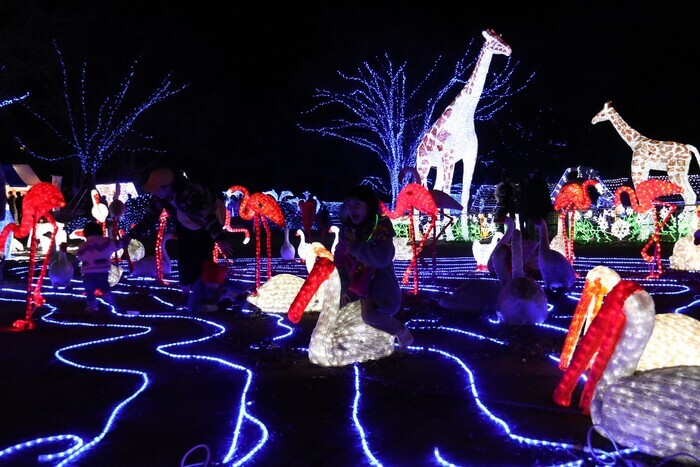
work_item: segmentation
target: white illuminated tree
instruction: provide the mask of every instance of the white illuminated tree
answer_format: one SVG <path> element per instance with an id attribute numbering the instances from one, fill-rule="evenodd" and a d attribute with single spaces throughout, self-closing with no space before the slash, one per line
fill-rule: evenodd
<path id="1" fill-rule="evenodd" d="M 84 184 L 88 186 L 94 186 L 95 176 L 105 162 L 116 155 L 139 151 L 161 152 L 152 145 L 152 138 L 137 132 L 135 125 L 145 111 L 184 89 L 186 85 L 175 87 L 171 81 L 171 73 L 166 75 L 145 98 L 135 98 L 131 96 L 138 60 L 133 61 L 126 75 L 121 81 L 114 92 L 106 96 L 101 102 L 92 99 L 88 92 L 87 64 L 83 61 L 79 79 L 71 80 L 60 49 L 54 44 L 62 74 L 62 104 L 65 114 L 55 119 L 50 120 L 43 114 L 30 108 L 26 103 L 21 103 L 58 141 L 63 148 L 58 150 L 53 144 L 51 149 L 43 151 L 36 150 L 23 138 L 19 136 L 15 137 L 21 148 L 33 157 L 48 161 L 57 161 L 75 158 L 79 160 Z"/>
<path id="2" fill-rule="evenodd" d="M 463 56 L 457 62 L 447 83 L 436 91 L 428 83 L 436 80 L 435 76 L 442 57 L 437 58 L 424 76 L 411 83 L 407 69 L 407 61 L 396 67 L 388 54 L 375 59 L 375 63 L 364 62 L 353 75 L 337 71 L 346 86 L 344 90 L 317 89 L 312 96 L 316 102 L 304 115 L 315 116 L 319 119 L 327 119 L 331 114 L 330 122 L 315 126 L 302 124 L 297 125 L 302 130 L 340 139 L 367 149 L 378 156 L 387 168 L 388 183 L 386 177 L 369 176 L 365 179 L 381 192 L 390 194 L 395 200 L 402 185 L 398 175 L 402 168 L 414 165 L 416 150 L 423 136 L 446 105 L 465 84 L 469 71 L 475 63 L 479 53 L 473 53 L 475 40 L 472 40 Z M 513 78 L 518 62 L 508 57 L 504 67 L 490 75 L 483 92 L 474 119 L 480 121 L 491 120 L 508 102 L 509 98 L 526 88 L 534 73 L 519 84 L 515 84 Z"/>

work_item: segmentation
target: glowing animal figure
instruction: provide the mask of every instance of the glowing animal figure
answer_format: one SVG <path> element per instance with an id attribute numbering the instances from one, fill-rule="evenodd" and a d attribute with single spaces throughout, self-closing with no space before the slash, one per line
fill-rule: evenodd
<path id="1" fill-rule="evenodd" d="M 657 368 L 682 365 L 700 365 L 700 321 L 689 316 L 679 313 L 664 313 L 655 315 L 653 330 L 635 370 L 642 371 Z M 583 335 L 587 332 L 589 325 L 593 322 L 599 311 L 605 297 L 621 279 L 618 273 L 608 267 L 600 265 L 591 269 L 586 276 L 586 281 L 578 304 L 573 315 L 563 347 L 559 364 L 560 369 L 565 370 L 570 364 L 572 355 L 577 345 L 583 330 Z"/>
<path id="2" fill-rule="evenodd" d="M 387 206 L 380 202 L 381 211 L 391 219 L 396 219 L 408 213 L 410 219 L 412 218 L 414 208 L 420 212 L 426 214 L 430 217 L 430 224 L 419 246 L 416 246 L 415 230 L 412 222 L 409 222 L 409 232 L 412 244 L 413 256 L 403 276 L 403 285 L 407 284 L 412 270 L 414 274 L 414 294 L 418 294 L 418 281 L 417 260 L 425 244 L 436 224 L 438 209 L 433 197 L 425 186 L 415 183 L 409 183 L 402 188 L 398 195 L 394 211 L 390 210 Z"/>
<path id="3" fill-rule="evenodd" d="M 653 298 L 637 284 L 622 280 L 606 296 L 598 314 L 574 353 L 571 363 L 564 373 L 553 395 L 553 401 L 562 406 L 568 406 L 579 376 L 591 365 L 579 404 L 585 413 L 590 413 L 593 425 L 600 434 L 624 446 L 637 449 L 652 456 L 665 457 L 681 452 L 700 458 L 700 439 L 695 428 L 700 426 L 700 399 L 696 396 L 700 390 L 700 365 L 681 365 L 637 371 L 637 367 L 655 325 L 655 310 Z"/>
<path id="4" fill-rule="evenodd" d="M 681 187 L 681 192 L 686 206 L 694 205 L 697 198 L 688 178 L 689 169 L 693 154 L 700 165 L 700 155 L 696 147 L 689 144 L 667 141 L 661 141 L 650 139 L 632 128 L 626 123 L 608 101 L 604 105 L 603 109 L 593 118 L 591 123 L 595 124 L 604 121 L 610 121 L 613 126 L 620 136 L 632 149 L 631 176 L 635 189 L 639 189 L 639 184 L 648 179 L 650 170 L 658 170 L 667 172 L 669 181 Z"/>
<path id="5" fill-rule="evenodd" d="M 67 243 L 63 242 L 58 250 L 50 261 L 48 268 L 48 274 L 52 288 L 57 288 L 61 286 L 65 289 L 70 289 L 72 284 L 71 282 L 74 276 L 75 268 L 74 264 L 69 260 L 67 250 Z"/>
<path id="6" fill-rule="evenodd" d="M 253 220 L 256 239 L 256 287 L 260 287 L 261 283 L 260 278 L 261 257 L 260 236 L 260 223 L 264 227 L 266 235 L 267 269 L 268 280 L 272 275 L 272 258 L 271 235 L 268 220 L 272 222 L 281 228 L 285 227 L 285 219 L 282 211 L 277 201 L 273 196 L 263 193 L 256 193 L 250 194 L 246 187 L 238 185 L 233 185 L 226 192 L 230 194 L 239 192 L 243 194 L 239 207 L 239 216 L 245 220 Z"/>
<path id="7" fill-rule="evenodd" d="M 513 234 L 516 228 L 514 219 L 507 215 L 503 222 L 505 226 L 505 232 L 496 244 L 487 262 L 487 267 L 490 273 L 495 274 L 501 284 L 503 285 L 511 280 L 512 272 L 512 263 L 511 242 Z M 539 271 L 537 251 L 538 253 L 538 242 L 533 240 L 521 240 L 521 249 L 523 261 L 523 268 L 526 273 L 532 272 L 535 270 Z"/>
<path id="8" fill-rule="evenodd" d="M 477 240 L 472 243 L 472 253 L 476 263 L 476 271 L 488 271 L 488 267 L 487 264 L 492 253 L 501 239 L 504 235 L 504 232 L 496 231 L 492 236 L 489 243 L 482 243 Z"/>
<path id="9" fill-rule="evenodd" d="M 130 274 L 135 277 L 148 277 L 155 278 L 162 282 L 164 275 L 171 274 L 172 270 L 172 262 L 166 250 L 166 245 L 169 240 L 177 238 L 173 233 L 163 233 L 160 242 L 156 246 L 156 254 L 145 256 L 137 261 L 133 261 L 133 269 Z M 160 256 L 160 269 L 158 266 Z"/>
<path id="10" fill-rule="evenodd" d="M 248 244 L 250 240 L 250 234 L 247 228 L 243 227 L 232 227 L 231 222 L 231 214 L 230 210 L 224 208 L 224 227 L 227 231 L 237 233 L 243 233 L 244 237 L 243 244 Z M 219 255 L 223 255 L 217 242 L 214 247 L 213 256 L 213 261 L 218 263 Z"/>
<path id="11" fill-rule="evenodd" d="M 481 32 L 485 40 L 473 70 L 464 87 L 425 134 L 417 149 L 416 158 L 416 167 L 420 176 L 420 184 L 427 186 L 427 178 L 431 167 L 436 167 L 436 179 L 433 188 L 450 194 L 455 164 L 461 160 L 463 165 L 462 193 L 460 203 L 465 209 L 468 205 L 470 189 L 478 152 L 478 141 L 475 129 L 474 115 L 480 99 L 493 55 L 510 56 L 512 49 L 492 28 Z M 462 211 L 462 235 L 467 238 L 467 212 Z"/>
<path id="12" fill-rule="evenodd" d="M 310 240 L 312 236 L 312 230 L 317 210 L 318 210 L 318 204 L 315 197 L 310 198 L 310 194 L 308 191 L 304 193 L 305 199 L 298 201 L 298 205 L 301 215 L 303 231 Z"/>
<path id="13" fill-rule="evenodd" d="M 629 197 L 633 209 L 636 213 L 641 214 L 652 211 L 654 222 L 654 232 L 641 251 L 641 255 L 645 262 L 649 262 L 651 271 L 648 277 L 659 277 L 662 273 L 660 235 L 660 231 L 670 218 L 676 208 L 674 204 L 658 200 L 659 197 L 683 193 L 683 188 L 675 183 L 657 179 L 646 179 L 637 184 L 635 189 L 625 186 L 619 187 L 615 192 L 615 204 L 618 208 L 622 207 L 621 194 L 626 193 Z M 658 205 L 668 207 L 667 215 L 659 223 L 657 209 Z M 648 251 L 653 242 L 655 246 L 654 256 L 649 255 Z"/>
<path id="14" fill-rule="evenodd" d="M 295 248 L 291 243 L 289 239 L 289 229 L 285 224 L 284 231 L 284 241 L 280 249 L 280 255 L 283 260 L 293 260 L 295 255 Z"/>
<path id="15" fill-rule="evenodd" d="M 17 238 L 25 238 L 31 231 L 36 232 L 37 225 L 42 218 L 48 221 L 53 227 L 53 234 L 48 251 L 52 251 L 55 235 L 58 229 L 56 222 L 50 212 L 54 209 L 66 207 L 66 203 L 61 191 L 51 183 L 45 182 L 39 182 L 29 189 L 24 199 L 22 220 L 20 225 L 13 223 L 7 224 L 0 234 L 0 251 L 4 251 L 7 238 L 10 232 Z M 40 274 L 35 286 L 33 280 L 36 258 L 36 251 L 38 240 L 36 235 L 32 235 L 29 242 L 30 246 L 30 258 L 28 278 L 27 301 L 26 306 L 25 319 L 16 321 L 12 326 L 22 329 L 34 329 L 34 324 L 31 319 L 34 309 L 43 305 L 44 300 L 41 294 L 41 287 L 45 276 L 47 272 L 50 255 L 45 255 Z"/>
<path id="16" fill-rule="evenodd" d="M 602 186 L 596 179 L 590 179 L 580 183 L 569 183 L 562 186 L 555 199 L 554 204 L 554 210 L 559 212 L 559 217 L 563 226 L 562 230 L 565 250 L 565 256 L 572 265 L 574 261 L 574 247 L 575 225 L 574 215 L 576 211 L 585 211 L 591 208 L 591 199 L 588 193 L 589 187 L 595 187 L 598 192 L 602 192 Z"/>
<path id="17" fill-rule="evenodd" d="M 539 236 L 538 255 L 538 264 L 541 275 L 544 282 L 545 288 L 553 291 L 560 290 L 568 291 L 575 282 L 577 275 L 572 265 L 563 254 L 550 248 L 549 243 L 548 227 L 545 221 L 541 217 L 535 221 Z"/>
<path id="18" fill-rule="evenodd" d="M 309 348 L 309 357 L 311 362 L 318 365 L 329 367 L 343 366 L 384 357 L 393 353 L 395 336 L 367 325 L 362 319 L 360 301 L 353 301 L 340 309 L 340 278 L 333 262 L 330 252 L 324 253 L 319 249 L 313 253 L 320 256 L 316 259 L 311 271 L 288 310 L 288 317 L 294 324 L 299 322 L 305 309 L 320 287 L 325 287 L 321 311 L 310 339 Z"/>
<path id="19" fill-rule="evenodd" d="M 303 229 L 297 229 L 295 235 L 300 238 L 300 242 L 297 248 L 297 254 L 301 260 L 306 260 L 307 256 L 310 251 L 310 243 L 306 242 L 306 238 Z"/>
<path id="20" fill-rule="evenodd" d="M 516 229 L 512 235 L 511 253 L 512 263 L 512 279 L 502 287 L 497 298 L 496 308 L 499 321 L 508 325 L 518 325 L 539 324 L 544 322 L 548 315 L 547 296 L 538 282 L 524 276 L 523 261 L 521 245 L 522 235 L 521 231 Z"/>
<path id="21" fill-rule="evenodd" d="M 334 254 L 336 247 L 339 242 L 339 227 L 335 225 L 333 225 L 329 227 L 328 232 L 333 234 L 334 236 L 330 251 L 333 255 Z"/>
<path id="22" fill-rule="evenodd" d="M 677 270 L 696 271 L 700 271 L 700 206 L 696 206 L 694 220 L 689 233 L 677 241 L 674 245 L 672 254 L 669 258 L 670 267 Z"/>

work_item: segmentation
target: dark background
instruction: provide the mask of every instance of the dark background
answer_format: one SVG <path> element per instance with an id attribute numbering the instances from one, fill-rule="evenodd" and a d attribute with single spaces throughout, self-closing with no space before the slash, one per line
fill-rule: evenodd
<path id="1" fill-rule="evenodd" d="M 608 99 L 631 126 L 648 137 L 700 145 L 697 130 L 698 89 L 695 69 L 700 44 L 696 22 L 700 12 L 698 1 L 684 1 L 644 6 L 638 2 L 536 3 L 510 8 L 497 2 L 410 6 L 403 3 L 335 5 L 331 3 L 277 4 L 259 2 L 243 5 L 213 1 L 69 2 L 1 0 L 0 15 L 0 97 L 30 90 L 27 102 L 32 108 L 59 108 L 61 77 L 51 39 L 56 39 L 70 73 L 78 74 L 82 60 L 87 61 L 88 80 L 113 93 L 134 59 L 139 59 L 133 90 L 136 97 L 145 96 L 170 71 L 175 85 L 187 84 L 187 89 L 146 111 L 135 128 L 151 136 L 164 153 L 117 154 L 98 174 L 98 180 L 129 179 L 141 183 L 153 166 L 167 164 L 185 168 L 190 176 L 220 190 L 239 183 L 253 191 L 290 190 L 299 197 L 306 190 L 322 199 L 338 200 L 348 187 L 369 175 L 387 176 L 379 157 L 347 142 L 299 130 L 303 112 L 312 107 L 314 89 L 340 89 L 339 71 L 354 73 L 363 62 L 388 53 L 396 64 L 406 61 L 411 72 L 423 75 L 439 55 L 447 74 L 474 39 L 477 54 L 483 29 L 493 28 L 511 45 L 520 80 L 535 72 L 532 82 L 489 122 L 477 122 L 481 158 L 474 175 L 474 184 L 498 182 L 502 168 L 523 176 L 536 166 L 544 169 L 550 181 L 557 181 L 566 168 L 581 165 L 594 167 L 605 178 L 628 177 L 631 151 L 608 122 L 593 126 L 590 121 Z M 30 163 L 44 180 L 51 174 L 64 174 L 64 184 L 81 175 L 72 162 L 48 163 L 27 158 L 12 138 L 20 133 L 30 147 L 53 147 L 57 144 L 29 126 L 27 112 L 17 104 L 0 109 L 0 161 Z M 490 69 L 501 68 L 506 61 L 495 56 Z M 699 173 L 697 162 L 691 163 L 691 173 Z"/>

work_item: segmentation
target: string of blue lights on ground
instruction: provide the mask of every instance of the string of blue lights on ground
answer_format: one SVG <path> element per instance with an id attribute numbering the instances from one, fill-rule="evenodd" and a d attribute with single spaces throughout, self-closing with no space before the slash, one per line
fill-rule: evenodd
<path id="1" fill-rule="evenodd" d="M 153 332 L 161 322 L 181 321 L 194 324 L 204 330 L 202 336 L 158 344 L 155 349 L 159 354 L 176 361 L 209 365 L 240 376 L 238 391 L 223 410 L 228 414 L 231 430 L 220 434 L 219 446 L 206 446 L 214 455 L 213 465 L 236 465 L 253 464 L 262 451 L 276 448 L 269 432 L 274 428 L 255 410 L 257 370 L 241 355 L 200 352 L 204 341 L 215 342 L 229 331 L 221 314 L 195 315 L 184 311 L 171 297 L 176 297 L 179 290 L 176 281 L 177 265 L 175 260 L 173 270 L 162 285 L 154 280 L 124 276 L 113 289 L 117 306 L 101 303 L 102 312 L 98 317 L 76 312 L 83 309 L 85 299 L 80 276 L 73 280 L 72 291 L 56 290 L 45 284 L 43 293 L 48 304 L 35 313 L 42 326 L 109 330 L 109 337 L 93 338 L 57 348 L 53 354 L 61 363 L 81 371 L 130 376 L 134 383 L 112 407 L 98 431 L 92 432 L 79 428 L 79 417 L 66 423 L 67 433 L 41 434 L 32 439 L 14 440 L 0 438 L 0 461 L 11 464 L 36 452 L 36 460 L 43 465 L 68 466 L 79 459 L 89 461 L 88 453 L 99 449 L 121 418 L 131 410 L 135 402 L 146 394 L 154 376 L 147 371 L 120 366 L 111 366 L 91 362 L 92 349 L 122 341 L 136 341 Z M 597 461 L 604 463 L 633 454 L 635 450 L 592 446 L 581 438 L 575 442 L 555 437 L 546 438 L 530 433 L 516 421 L 511 421 L 507 412 L 482 392 L 483 372 L 474 368 L 474 344 L 492 349 L 507 347 L 508 341 L 498 337 L 499 323 L 489 316 L 487 332 L 449 324 L 434 314 L 423 316 L 414 314 L 406 323 L 420 341 L 428 344 L 411 346 L 406 358 L 439 359 L 435 372 L 458 372 L 463 380 L 460 401 L 478 409 L 495 437 L 505 436 L 503 450 L 519 448 L 545 453 L 550 465 L 573 466 Z M 654 297 L 681 297 L 682 306 L 656 312 L 695 313 L 700 305 L 700 298 L 687 283 L 687 275 L 668 274 L 650 280 L 644 277 L 647 266 L 641 259 L 621 258 L 577 258 L 575 265 L 581 277 L 565 296 L 570 305 L 565 311 L 550 303 L 550 319 L 539 327 L 557 340 L 566 334 L 571 311 L 580 297 L 586 271 L 604 263 L 624 276 L 632 276 Z M 340 405 L 349 407 L 347 428 L 356 434 L 358 451 L 369 465 L 391 465 L 385 452 L 377 448 L 378 441 L 373 434 L 381 432 L 364 409 L 367 400 L 372 397 L 374 383 L 364 363 L 346 367 L 351 385 L 352 400 Z M 421 297 L 437 297 L 449 293 L 466 280 L 494 280 L 488 272 L 478 272 L 473 257 L 451 257 L 420 263 L 418 268 Z M 19 262 L 7 275 L 17 279 L 16 285 L 5 284 L 0 293 L 0 300 L 5 308 L 14 307 L 20 310 L 25 302 L 27 265 Z M 267 339 L 278 347 L 288 346 L 303 330 L 288 323 L 285 315 L 262 314 L 273 323 L 274 333 L 250 347 L 264 352 Z M 255 283 L 255 258 L 238 258 L 228 262 L 228 281 L 241 290 L 251 290 Z M 475 459 L 451 446 L 428 446 L 434 463 L 447 466 L 472 465 Z M 272 267 L 275 274 L 287 273 L 305 277 L 307 273 L 304 263 L 273 258 Z M 120 308 L 120 298 L 145 292 L 151 300 L 149 307 L 137 310 Z M 260 311 L 246 303 L 238 312 L 239 319 L 260 318 Z M 462 342 L 460 349 L 445 345 L 447 335 Z M 396 260 L 396 271 L 400 278 L 409 262 Z M 307 348 L 289 346 L 303 359 Z M 548 356 L 555 368 L 559 355 L 552 354 Z M 411 281 L 403 287 L 408 294 L 413 288 Z M 45 429 L 38 425 L 35 432 L 42 433 Z M 172 447 L 185 452 L 186 447 Z"/>

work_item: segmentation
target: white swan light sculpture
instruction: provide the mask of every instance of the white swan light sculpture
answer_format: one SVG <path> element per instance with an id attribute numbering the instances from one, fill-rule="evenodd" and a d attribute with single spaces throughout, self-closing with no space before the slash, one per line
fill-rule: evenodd
<path id="1" fill-rule="evenodd" d="M 655 323 L 655 309 L 652 297 L 636 283 L 622 280 L 608 293 L 598 314 L 579 344 L 568 367 L 553 394 L 554 401 L 559 405 L 568 406 L 578 378 L 588 367 L 590 361 L 595 356 L 579 404 L 585 413 L 590 413 L 594 425 L 600 434 L 622 445 L 635 448 L 649 455 L 663 457 L 682 452 L 700 458 L 700 437 L 697 432 L 700 424 L 700 365 L 672 366 L 637 372 L 638 363 L 652 334 Z"/>

